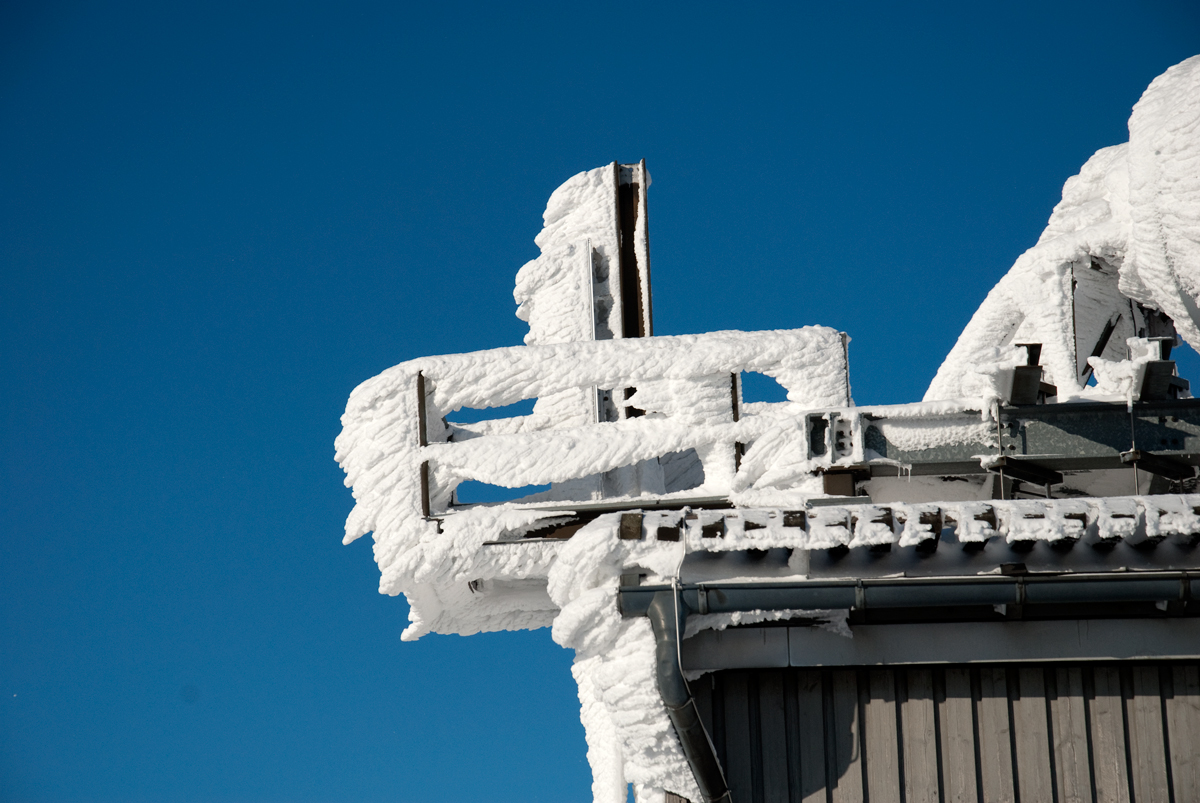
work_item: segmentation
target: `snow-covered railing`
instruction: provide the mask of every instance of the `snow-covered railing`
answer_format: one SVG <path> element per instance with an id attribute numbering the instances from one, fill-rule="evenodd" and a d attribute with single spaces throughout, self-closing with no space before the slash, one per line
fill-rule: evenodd
<path id="1" fill-rule="evenodd" d="M 465 354 L 423 358 L 402 363 L 361 385 L 351 396 L 337 443 L 338 455 L 358 502 L 347 523 L 347 540 L 373 530 L 378 538 L 388 529 L 403 530 L 406 521 L 433 518 L 451 508 L 455 486 L 468 479 L 510 488 L 580 480 L 692 448 L 703 462 L 706 493 L 727 493 L 736 468 L 736 443 L 749 443 L 775 412 L 848 404 L 845 335 L 823 326 L 792 330 L 714 333 L 503 348 Z M 751 405 L 752 415 L 737 416 L 737 387 L 729 378 L 744 371 L 769 375 L 787 390 L 788 401 L 772 405 Z M 495 408 L 534 398 L 539 399 L 531 415 L 472 424 L 455 424 L 445 419 L 461 408 Z M 625 409 L 613 420 L 598 420 L 597 401 L 605 388 Z M 603 487 L 595 485 L 591 500 L 604 495 Z"/>
<path id="2" fill-rule="evenodd" d="M 697 450 L 709 492 L 727 492 L 735 470 L 737 442 L 751 438 L 754 428 L 742 422 L 736 377 L 742 371 L 760 372 L 776 379 L 789 391 L 789 404 L 831 396 L 844 404 L 845 372 L 844 351 L 840 336 L 832 330 L 805 330 L 754 333 L 726 332 L 694 336 L 628 339 L 497 350 L 421 362 L 416 382 L 421 448 L 423 511 L 427 516 L 448 508 L 456 485 L 467 479 L 510 488 L 597 478 L 566 490 L 567 496 L 585 495 L 584 502 L 607 495 L 599 475 L 687 449 Z M 540 400 L 532 415 L 464 425 L 446 421 L 459 407 L 497 407 L 536 397 Z M 647 477 L 645 466 L 639 490 L 666 493 L 662 478 Z"/>

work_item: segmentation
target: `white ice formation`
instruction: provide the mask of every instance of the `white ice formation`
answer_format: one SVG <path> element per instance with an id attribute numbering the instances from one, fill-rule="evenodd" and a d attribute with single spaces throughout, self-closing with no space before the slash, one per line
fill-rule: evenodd
<path id="1" fill-rule="evenodd" d="M 516 275 L 517 314 L 530 325 L 526 345 L 404 362 L 361 384 L 350 396 L 336 449 L 357 503 L 346 523 L 346 543 L 371 532 L 383 593 L 408 597 L 411 623 L 402 636 L 550 627 L 555 642 L 572 650 L 596 802 L 619 803 L 632 783 L 639 801 L 663 801 L 668 792 L 696 801 L 702 797 L 655 683 L 655 635 L 644 616 L 623 617 L 617 601 L 625 577 L 652 585 L 731 579 L 698 557 L 783 550 L 792 557 L 771 569 L 746 568 L 736 581 L 804 579 L 816 551 L 926 545 L 946 528 L 960 544 L 989 542 L 1137 541 L 1187 537 L 1200 530 L 1200 497 L 1184 494 L 1119 496 L 1104 489 L 1129 475 L 1099 472 L 1066 480 L 1080 498 L 1007 499 L 992 470 L 1004 448 L 998 411 L 1031 354 L 1014 344 L 1040 343 L 1043 377 L 1056 386 L 1058 402 L 1084 397 L 1136 401 L 1147 365 L 1163 362 L 1155 336 L 1179 333 L 1195 347 L 1200 339 L 1200 60 L 1199 56 L 1172 68 L 1153 82 L 1132 113 L 1129 143 L 1100 150 L 1067 185 L 1043 235 L 990 293 L 946 359 L 921 404 L 858 409 L 850 398 L 845 334 L 825 328 L 652 337 L 645 165 L 613 165 L 578 174 L 552 193 L 537 242 L 542 252 Z M 956 448 L 980 469 L 954 482 L 912 475 L 911 455 Z M 551 490 L 498 505 L 458 505 L 455 489 L 467 479 L 510 488 L 549 483 Z M 743 404 L 739 376 L 748 371 L 772 376 L 787 389 L 787 402 Z M 492 408 L 536 398 L 532 414 L 468 424 L 453 421 L 461 408 Z M 693 616 L 686 632 L 804 613 L 789 610 Z M 845 611 L 808 611 L 837 627 Z M 637 511 L 634 533 L 628 531 L 626 511 Z"/>
<path id="2" fill-rule="evenodd" d="M 1129 142 L 1099 150 L 1065 185 L 1062 196 L 1037 244 L 1021 255 L 981 305 L 940 368 L 924 397 L 928 400 L 988 395 L 996 370 L 1021 359 L 1008 350 L 1013 343 L 1042 343 L 1042 364 L 1061 401 L 1087 394 L 1091 356 L 1111 361 L 1126 359 L 1128 338 L 1172 335 L 1170 320 L 1187 343 L 1200 349 L 1200 312 L 1195 299 L 1200 296 L 1200 59 L 1199 55 L 1174 66 L 1152 82 L 1132 111 Z"/>

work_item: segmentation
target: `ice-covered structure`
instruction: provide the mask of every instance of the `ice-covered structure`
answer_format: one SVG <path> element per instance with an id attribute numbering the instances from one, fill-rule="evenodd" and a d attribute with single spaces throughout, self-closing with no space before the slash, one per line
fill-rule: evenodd
<path id="1" fill-rule="evenodd" d="M 345 541 L 373 533 L 383 593 L 407 595 L 411 622 L 403 637 L 551 626 L 555 642 L 572 649 L 596 801 L 623 802 L 631 783 L 639 801 L 984 800 L 1200 799 L 1200 602 L 1200 495 L 1193 493 L 1200 456 L 1200 407 L 1169 358 L 1177 334 L 1200 346 L 1200 56 L 1158 77 L 1134 109 L 1129 143 L 1100 151 L 1068 185 L 1044 235 L 987 297 L 918 404 L 857 408 L 850 397 L 846 335 L 828 328 L 653 336 L 645 165 L 611 165 L 576 175 L 550 196 L 537 257 L 517 274 L 518 315 L 530 325 L 524 346 L 407 361 L 360 385 L 350 397 L 336 451 L 356 498 Z M 459 504 L 456 488 L 466 480 L 510 488 L 549 484 L 546 491 L 498 504 Z M 743 403 L 739 387 L 743 372 L 766 373 L 788 389 L 784 403 Z M 536 398 L 531 415 L 456 423 L 462 408 L 495 408 Z"/>
<path id="2" fill-rule="evenodd" d="M 1127 342 L 1130 337 L 1175 337 L 1176 329 L 1193 348 L 1200 348 L 1200 310 L 1194 300 L 1200 296 L 1200 59 L 1192 58 L 1172 68 L 1154 80 L 1134 108 L 1129 122 L 1130 142 L 1099 150 L 1064 187 L 1062 198 L 1036 245 L 1023 254 L 987 297 L 942 365 L 926 395 L 926 399 L 956 398 L 980 393 L 979 367 L 997 363 L 996 348 L 1019 342 L 1039 342 L 1046 374 L 1063 401 L 1088 395 L 1086 386 L 1097 362 L 1128 358 Z"/>

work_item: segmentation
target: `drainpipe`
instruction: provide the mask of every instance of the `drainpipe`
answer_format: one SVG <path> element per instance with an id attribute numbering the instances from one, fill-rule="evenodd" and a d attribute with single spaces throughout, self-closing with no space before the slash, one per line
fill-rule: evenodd
<path id="1" fill-rule="evenodd" d="M 698 710 L 682 673 L 679 658 L 679 643 L 689 609 L 676 594 L 675 589 L 655 591 L 647 612 L 656 639 L 656 675 L 660 693 L 705 803 L 731 803 L 731 796 L 711 741 L 702 723 Z"/>

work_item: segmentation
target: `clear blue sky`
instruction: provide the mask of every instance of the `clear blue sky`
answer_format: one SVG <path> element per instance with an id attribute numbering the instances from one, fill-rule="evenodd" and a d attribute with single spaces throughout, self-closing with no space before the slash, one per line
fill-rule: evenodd
<path id="1" fill-rule="evenodd" d="M 0 553 L 0 799 L 18 801 L 557 801 L 588 799 L 590 782 L 569 659 L 544 631 L 398 641 L 408 613 L 403 600 L 379 596 L 368 539 L 341 547 L 342 522 L 352 503 L 331 448 L 346 397 L 354 385 L 402 359 L 520 343 L 511 293 L 513 274 L 530 257 L 547 195 L 571 174 L 614 160 L 648 159 L 656 331 L 661 334 L 824 324 L 850 331 L 852 383 L 858 403 L 916 401 L 985 292 L 1039 235 L 1064 182 L 1097 148 L 1125 141 L 1129 110 L 1151 78 L 1200 49 L 1200 4 L 1175 2 L 661 4 L 10 2 L 0 4 L 0 405 L 3 430 Z"/>

